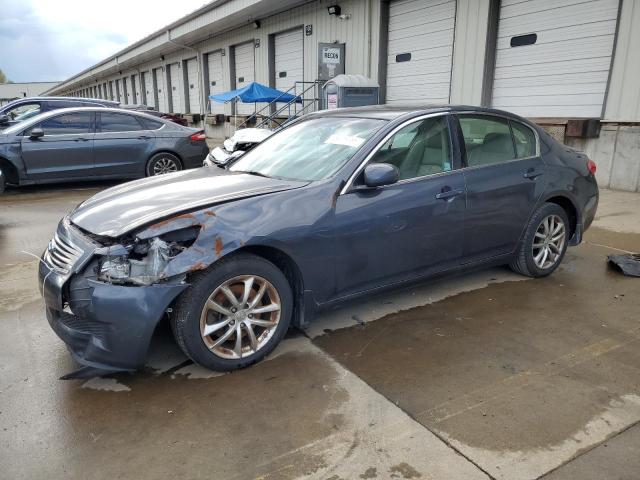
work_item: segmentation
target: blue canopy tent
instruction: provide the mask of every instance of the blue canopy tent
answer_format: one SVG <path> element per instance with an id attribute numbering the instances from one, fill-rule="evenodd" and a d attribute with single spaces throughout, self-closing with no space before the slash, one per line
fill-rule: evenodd
<path id="1" fill-rule="evenodd" d="M 218 94 L 210 95 L 210 99 L 219 103 L 227 103 L 234 100 L 246 103 L 270 103 L 274 101 L 283 102 L 290 102 L 303 103 L 301 98 L 279 90 L 265 86 L 256 82 L 252 83 L 242 88 Z"/>

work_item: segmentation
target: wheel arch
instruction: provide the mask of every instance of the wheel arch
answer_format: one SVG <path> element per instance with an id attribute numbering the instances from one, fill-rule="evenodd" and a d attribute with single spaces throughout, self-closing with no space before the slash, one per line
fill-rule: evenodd
<path id="1" fill-rule="evenodd" d="M 576 232 L 580 221 L 580 216 L 579 211 L 572 199 L 565 195 L 559 194 L 553 194 L 544 199 L 544 203 L 553 203 L 559 205 L 566 213 L 570 223 L 570 233 L 569 238 L 572 238 Z"/>
<path id="2" fill-rule="evenodd" d="M 0 166 L 7 178 L 7 184 L 19 185 L 19 175 L 18 168 L 12 163 L 4 157 L 0 157 Z"/>
<path id="3" fill-rule="evenodd" d="M 146 168 L 153 157 L 159 154 L 166 153 L 170 154 L 178 158 L 182 165 L 182 168 L 184 168 L 184 161 L 181 155 L 175 151 L 167 148 L 160 148 L 160 149 L 152 151 L 149 155 L 145 164 L 145 170 Z"/>

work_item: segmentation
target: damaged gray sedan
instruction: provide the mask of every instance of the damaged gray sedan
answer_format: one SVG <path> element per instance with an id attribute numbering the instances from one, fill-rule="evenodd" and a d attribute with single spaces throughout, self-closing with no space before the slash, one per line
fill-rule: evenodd
<path id="1" fill-rule="evenodd" d="M 231 370 L 255 363 L 273 350 L 291 325 L 304 326 L 318 310 L 352 298 L 448 272 L 488 265 L 510 265 L 516 272 L 533 277 L 549 276 L 560 264 L 568 246 L 578 244 L 594 217 L 599 199 L 592 160 L 560 144 L 533 123 L 509 113 L 473 107 L 433 107 L 421 110 L 380 106 L 319 112 L 306 116 L 274 134 L 225 168 L 211 167 L 143 179 L 105 190 L 84 202 L 62 220 L 41 261 L 39 275 L 48 321 L 83 368 L 71 376 L 87 376 L 110 371 L 134 370 L 143 366 L 150 340 L 160 320 L 168 318 L 179 346 L 196 363 L 215 370 Z"/>

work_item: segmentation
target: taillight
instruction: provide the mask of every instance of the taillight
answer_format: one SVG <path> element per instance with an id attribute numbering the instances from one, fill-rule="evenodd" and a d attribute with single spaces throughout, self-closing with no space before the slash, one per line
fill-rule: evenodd
<path id="1" fill-rule="evenodd" d="M 595 175 L 597 169 L 597 165 L 596 164 L 593 160 L 589 159 L 587 163 L 587 165 L 588 169 L 591 174 Z"/>
<path id="2" fill-rule="evenodd" d="M 195 133 L 190 136 L 190 140 L 193 141 L 204 141 L 206 140 L 206 136 L 203 130 Z"/>

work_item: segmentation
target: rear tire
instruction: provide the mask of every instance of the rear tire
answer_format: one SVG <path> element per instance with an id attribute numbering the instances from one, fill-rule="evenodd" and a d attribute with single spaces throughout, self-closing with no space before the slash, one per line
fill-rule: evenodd
<path id="1" fill-rule="evenodd" d="M 243 253 L 218 261 L 206 270 L 195 274 L 190 278 L 190 287 L 179 296 L 174 306 L 170 321 L 177 343 L 186 355 L 199 365 L 215 371 L 229 371 L 245 367 L 260 361 L 274 349 L 288 331 L 293 311 L 293 294 L 287 278 L 274 264 L 259 256 Z"/>
<path id="2" fill-rule="evenodd" d="M 510 267 L 514 272 L 531 277 L 542 277 L 550 275 L 559 265 L 564 257 L 569 240 L 570 228 L 568 217 L 564 209 L 555 203 L 544 203 L 532 216 L 528 225 L 522 242 Z"/>
<path id="3" fill-rule="evenodd" d="M 152 156 L 149 160 L 146 167 L 146 175 L 149 177 L 163 174 L 176 172 L 182 170 L 182 164 L 178 157 L 168 152 L 161 152 Z"/>
<path id="4" fill-rule="evenodd" d="M 4 193 L 6 185 L 6 177 L 5 173 L 1 167 L 0 168 L 0 194 Z"/>

